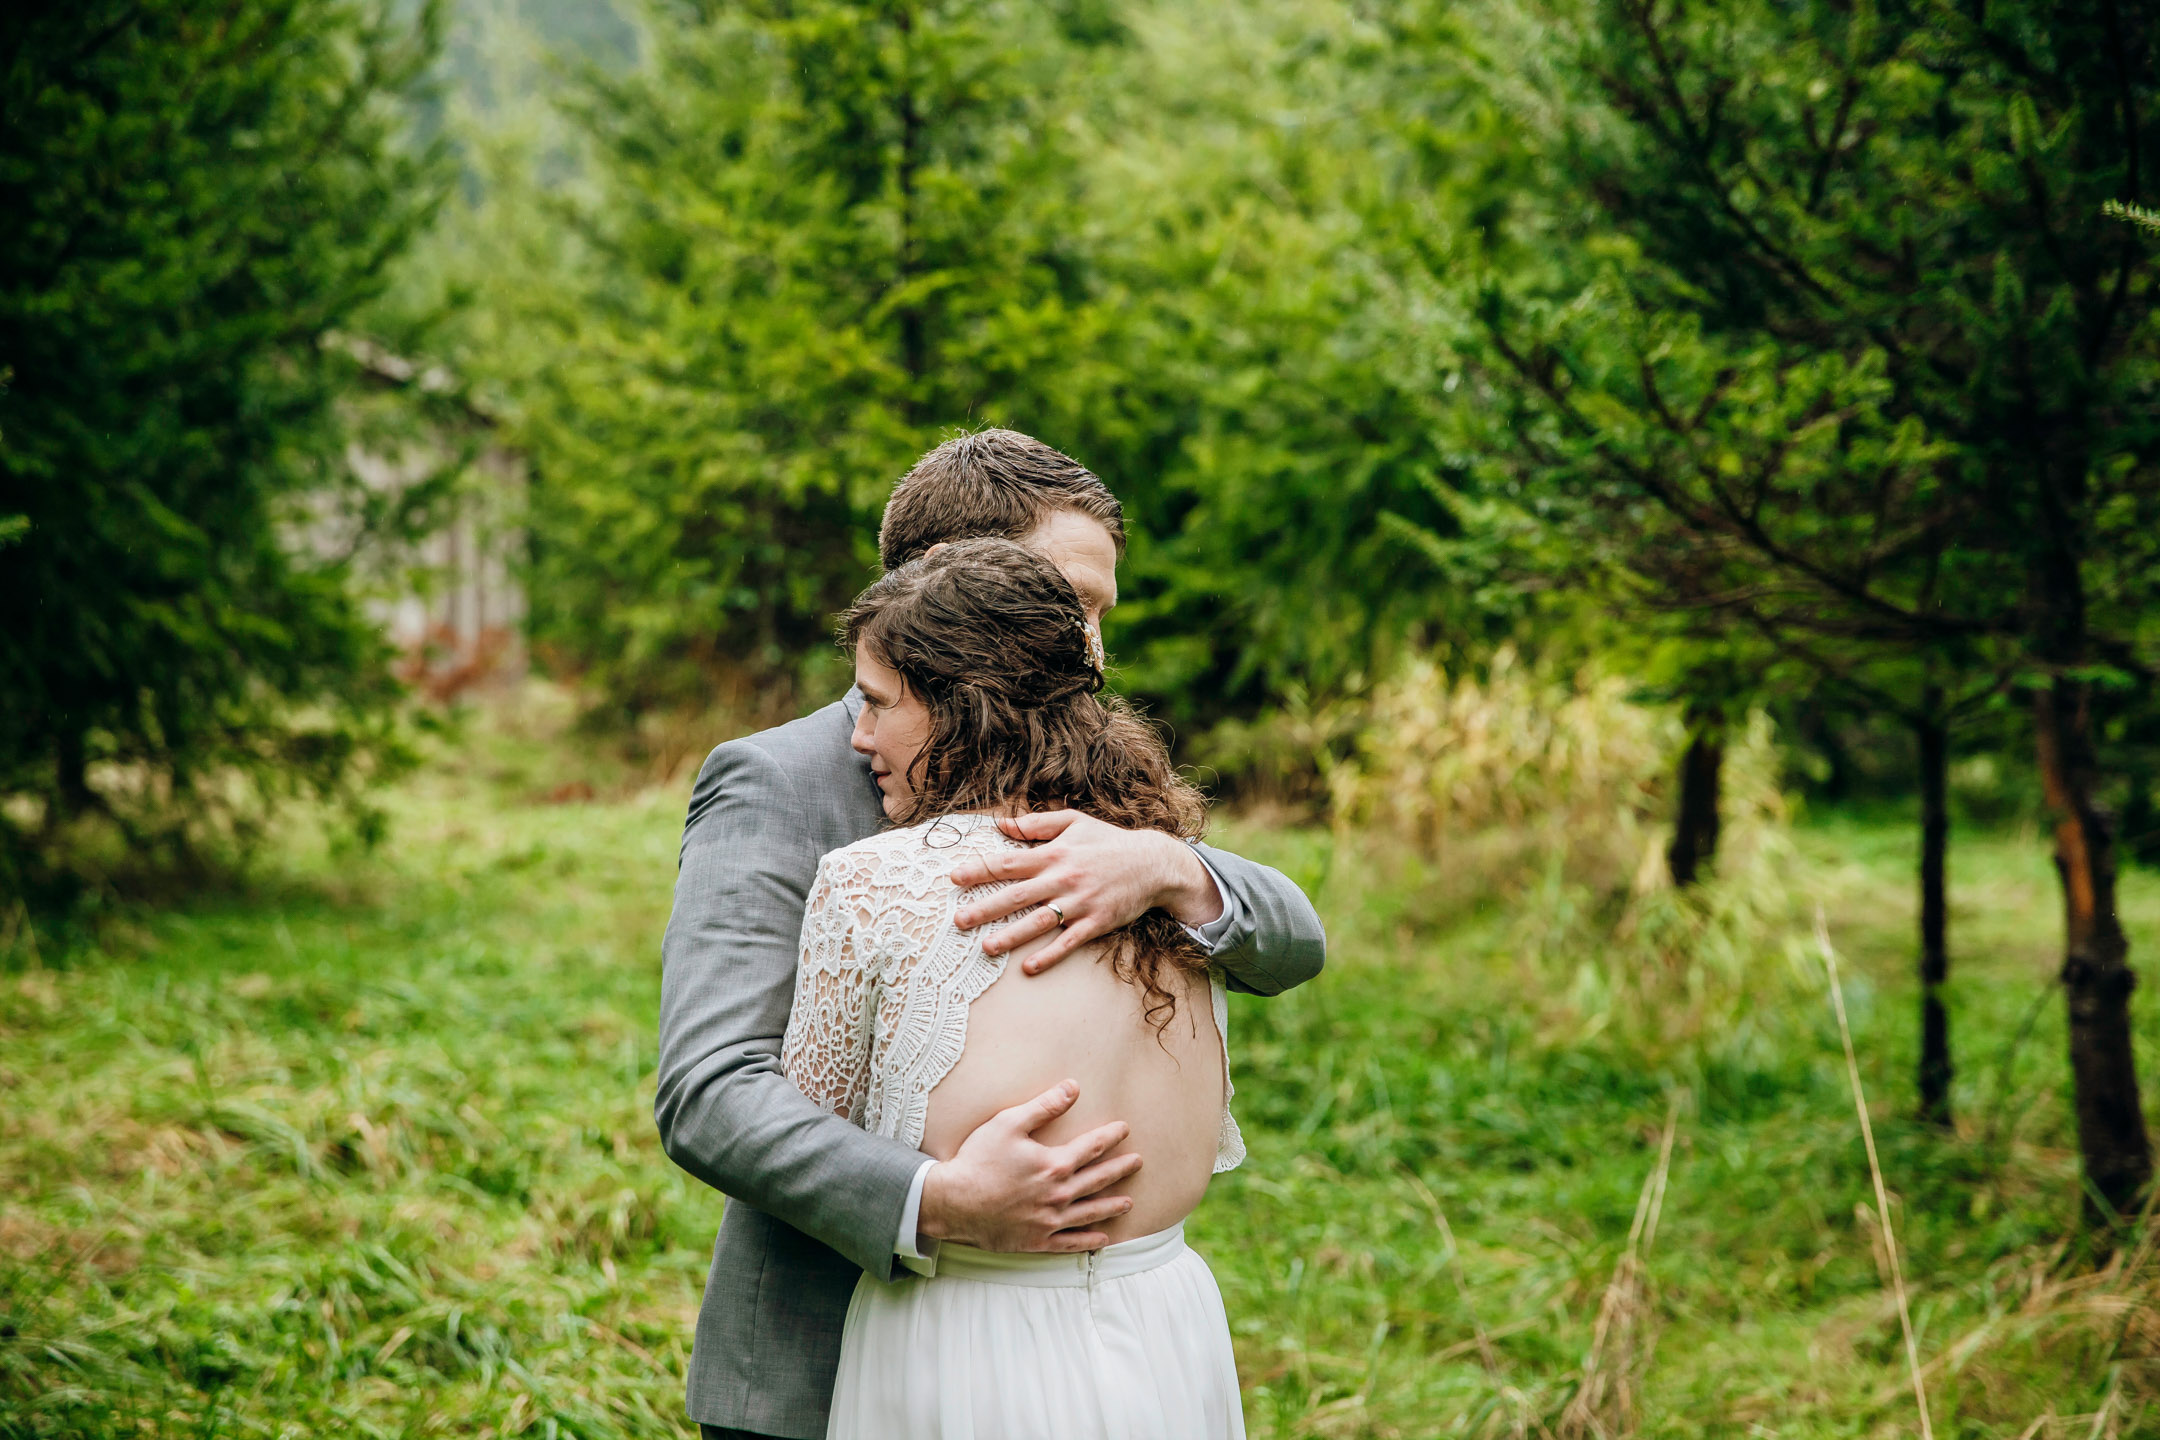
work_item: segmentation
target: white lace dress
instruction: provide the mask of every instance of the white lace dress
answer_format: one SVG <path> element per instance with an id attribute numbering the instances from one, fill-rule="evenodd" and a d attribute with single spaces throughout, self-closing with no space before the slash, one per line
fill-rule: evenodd
<path id="1" fill-rule="evenodd" d="M 1182 1225 L 1082 1256 L 994 1254 L 948 1243 L 937 1254 L 934 1276 L 860 1281 L 847 1316 L 828 1437 L 869 1440 L 1213 1440 L 1244 1435 L 1226 1315 L 1212 1273 L 1182 1241 Z M 807 904 L 794 1006 L 783 1046 L 782 1068 L 812 1101 L 872 1131 L 920 1146 L 930 1092 L 956 1065 L 965 1046 L 969 1005 L 1001 976 L 1007 959 L 983 954 L 979 939 L 1005 922 L 962 933 L 951 920 L 964 895 L 948 878 L 963 859 L 1017 846 L 985 816 L 965 815 L 884 832 L 825 856 Z M 1215 1171 L 1240 1164 L 1245 1148 L 1230 1114 L 1227 1075 Z M 1220 974 L 1211 983 L 1217 1032 L 1227 1042 L 1226 995 Z"/>

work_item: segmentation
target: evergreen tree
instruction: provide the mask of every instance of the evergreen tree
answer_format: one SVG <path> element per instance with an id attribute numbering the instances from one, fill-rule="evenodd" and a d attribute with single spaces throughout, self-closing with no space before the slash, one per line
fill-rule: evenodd
<path id="1" fill-rule="evenodd" d="M 1087 387 L 1094 330 L 1060 106 L 1088 51 L 1041 9 L 982 0 L 815 0 L 804 4 L 718 4 L 652 12 L 645 63 L 629 74 L 584 73 L 570 112 L 587 176 L 532 201 L 575 224 L 580 249 L 555 276 L 496 285 L 510 329 L 496 341 L 538 357 L 506 379 L 513 437 L 533 459 L 531 590 L 535 639 L 592 682 L 621 715 L 715 700 L 762 718 L 794 713 L 804 664 L 828 660 L 830 617 L 875 570 L 874 523 L 892 480 L 956 425 L 1009 424 L 1070 447 L 1070 394 Z M 471 368 L 502 373 L 502 358 L 479 354 Z"/>
<path id="2" fill-rule="evenodd" d="M 1239 723 L 1286 707 L 1319 710 L 1385 675 L 1406 643 L 1485 645 L 1508 626 L 1449 582 L 1436 583 L 1414 537 L 1455 534 L 1446 480 L 1457 465 L 1439 424 L 1452 400 L 1431 340 L 1432 283 L 1376 244 L 1398 211 L 1472 213 L 1515 154 L 1462 63 L 1460 7 L 1412 3 L 1364 11 L 1311 0 L 1242 0 L 1233 6 L 1134 8 L 1136 38 L 1090 116 L 1090 190 L 1113 376 L 1079 416 L 1085 454 L 1127 501 L 1137 530 L 1110 633 L 1125 682 L 1235 783 L 1245 770 L 1302 771 L 1312 758 L 1296 745 L 1261 755 L 1269 741 Z M 1313 785 L 1318 776 L 1283 773 L 1271 779 Z"/>
<path id="3" fill-rule="evenodd" d="M 36 0 L 0 12 L 0 360 L 12 373 L 0 398 L 0 515 L 17 517 L 0 573 L 0 792 L 36 802 L 0 826 L 15 858 L 85 815 L 119 820 L 136 843 L 175 838 L 224 795 L 236 766 L 272 786 L 293 780 L 328 788 L 348 778 L 388 699 L 379 638 L 346 584 L 352 547 L 372 508 L 343 461 L 353 363 L 323 342 L 383 287 L 386 268 L 427 219 L 436 187 L 434 161 L 401 145 L 405 94 L 425 72 L 434 48 L 433 12 L 360 0 L 90 0 L 67 7 Z"/>
<path id="4" fill-rule="evenodd" d="M 1596 202 L 1589 225 L 1561 211 L 1546 238 L 1564 261 L 1525 282 L 1492 284 L 1481 308 L 1500 394 L 1540 475 L 1600 517 L 1627 564 L 1656 575 L 1672 600 L 1746 624 L 1850 686 L 1906 708 L 1926 734 L 1957 701 L 2014 680 L 2027 697 L 2055 828 L 2067 923 L 2066 990 L 2081 1149 L 2096 1211 L 2134 1211 L 2151 1169 L 2130 1044 L 2128 946 L 2114 908 L 2113 838 L 2095 714 L 2115 688 L 2148 686 L 2156 667 L 2150 620 L 2160 583 L 2160 286 L 2151 245 L 2101 214 L 2104 200 L 2149 196 L 2160 129 L 2160 28 L 2151 12 L 2098 0 L 2015 0 L 1983 7 L 1859 3 L 1681 5 L 1665 0 L 1599 0 L 1587 10 L 1552 100 L 1558 193 Z"/>

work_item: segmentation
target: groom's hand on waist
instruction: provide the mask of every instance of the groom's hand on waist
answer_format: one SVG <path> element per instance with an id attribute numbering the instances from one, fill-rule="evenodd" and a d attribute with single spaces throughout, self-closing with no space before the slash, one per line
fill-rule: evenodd
<path id="1" fill-rule="evenodd" d="M 1157 906 L 1188 926 L 1207 925 L 1223 915 L 1224 903 L 1213 876 L 1189 844 L 1161 831 L 1122 828 L 1073 809 L 1000 818 L 998 827 L 1011 838 L 1034 842 L 1030 849 L 1001 851 L 961 863 L 952 873 L 952 882 L 966 889 L 1000 880 L 1014 883 L 961 907 L 954 917 L 957 927 L 966 931 L 1032 905 L 1040 907 L 982 942 L 985 954 L 1003 954 L 1054 932 L 1060 932 L 1022 963 L 1027 974 L 1039 974 L 1083 945 L 1126 926 Z"/>
<path id="2" fill-rule="evenodd" d="M 1034 1139 L 1034 1132 L 1066 1112 L 1078 1097 L 1078 1085 L 1069 1079 L 1027 1103 L 1002 1111 L 976 1128 L 952 1159 L 934 1164 L 925 1175 L 918 1228 L 925 1237 L 996 1251 L 1077 1252 L 1102 1248 L 1108 1237 L 1094 1227 L 1131 1209 L 1131 1198 L 1099 1193 L 1126 1180 L 1142 1166 L 1137 1152 L 1103 1158 L 1129 1136 L 1124 1121 L 1102 1125 L 1063 1145 L 1047 1146 Z"/>

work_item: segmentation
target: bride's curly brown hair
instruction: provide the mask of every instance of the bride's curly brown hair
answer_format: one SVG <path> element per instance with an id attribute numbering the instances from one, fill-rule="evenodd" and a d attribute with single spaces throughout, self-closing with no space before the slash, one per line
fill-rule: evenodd
<path id="1" fill-rule="evenodd" d="M 1123 698 L 1104 694 L 1096 642 L 1074 587 L 1052 563 L 1009 539 L 978 539 L 951 543 L 889 572 L 861 594 L 841 619 L 838 639 L 852 657 L 858 645 L 896 672 L 929 713 L 929 736 L 908 772 L 913 795 L 892 820 L 899 825 L 1015 805 L 1030 811 L 1069 807 L 1123 827 L 1154 829 L 1190 841 L 1203 834 L 1206 806 L 1200 792 L 1173 770 L 1163 739 Z M 1208 958 L 1202 946 L 1169 913 L 1156 908 L 1106 939 L 1114 973 L 1146 994 L 1148 1019 L 1160 1029 L 1175 1015 L 1175 996 L 1164 983 L 1166 970 L 1204 971 Z"/>

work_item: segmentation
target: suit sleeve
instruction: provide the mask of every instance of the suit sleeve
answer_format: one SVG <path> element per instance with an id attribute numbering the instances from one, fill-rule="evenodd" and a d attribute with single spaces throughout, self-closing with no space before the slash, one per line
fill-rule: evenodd
<path id="1" fill-rule="evenodd" d="M 1313 978 L 1323 968 L 1327 939 L 1316 911 L 1301 889 L 1282 872 L 1213 847 L 1199 846 L 1206 863 L 1222 889 L 1230 926 L 1215 942 L 1212 960 L 1226 972 L 1229 988 L 1263 996 L 1273 996 Z"/>
<path id="2" fill-rule="evenodd" d="M 924 1156 L 894 1139 L 873 1135 L 807 1099 L 783 1073 L 780 1054 L 792 1005 L 806 904 L 819 864 L 792 787 L 779 764 L 755 745 L 740 741 L 721 746 L 709 756 L 694 789 L 685 829 L 674 905 L 664 941 L 656 1122 L 665 1150 L 678 1165 L 704 1182 L 824 1242 L 873 1275 L 888 1279 L 911 1181 Z"/>

